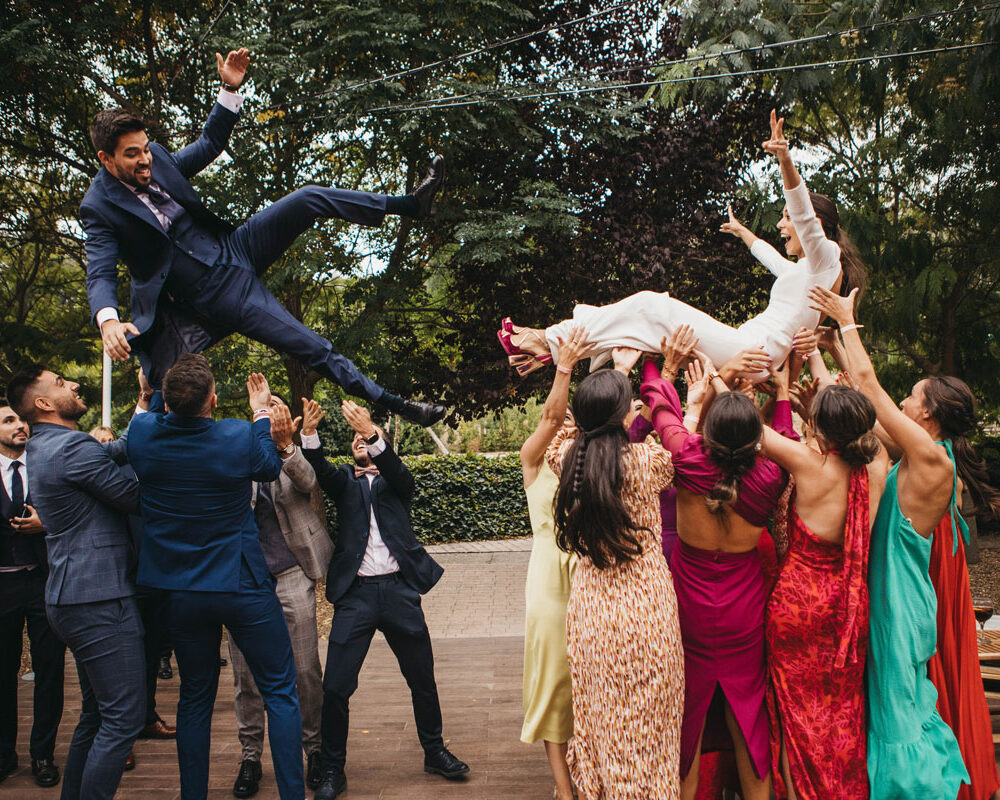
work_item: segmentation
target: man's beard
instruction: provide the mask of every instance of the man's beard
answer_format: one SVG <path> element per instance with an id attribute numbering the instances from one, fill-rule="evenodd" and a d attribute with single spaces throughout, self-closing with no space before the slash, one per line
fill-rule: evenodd
<path id="1" fill-rule="evenodd" d="M 367 454 L 361 457 L 354 455 L 354 459 L 357 466 L 362 467 L 367 467 L 373 464 L 372 460 Z"/>
<path id="2" fill-rule="evenodd" d="M 78 421 L 88 410 L 86 405 L 82 400 L 76 399 L 77 400 L 67 401 L 60 400 L 56 405 L 56 411 L 61 419 L 74 422 Z"/>
<path id="3" fill-rule="evenodd" d="M 26 446 L 26 438 L 22 440 L 16 440 L 12 437 L 8 438 L 0 438 L 0 445 L 14 451 L 23 451 Z"/>

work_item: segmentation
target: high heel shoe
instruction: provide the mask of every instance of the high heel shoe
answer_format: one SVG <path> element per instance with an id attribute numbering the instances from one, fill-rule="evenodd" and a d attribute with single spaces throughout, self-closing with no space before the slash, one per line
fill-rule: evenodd
<path id="1" fill-rule="evenodd" d="M 535 371 L 549 364 L 552 360 L 550 355 L 536 357 L 526 353 L 516 355 L 512 355 L 507 358 L 510 364 L 522 378 Z"/>

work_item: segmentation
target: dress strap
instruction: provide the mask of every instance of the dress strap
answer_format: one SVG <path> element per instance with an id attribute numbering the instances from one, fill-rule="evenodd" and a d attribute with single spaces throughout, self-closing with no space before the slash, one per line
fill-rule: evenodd
<path id="1" fill-rule="evenodd" d="M 844 600 L 843 626 L 834 667 L 841 668 L 847 663 L 856 664 L 859 659 L 859 641 L 864 635 L 861 626 L 865 616 L 864 609 L 870 538 L 870 502 L 868 473 L 865 465 L 851 471 L 848 493 L 848 501 L 843 544 Z"/>
<path id="2" fill-rule="evenodd" d="M 953 491 L 949 511 L 952 525 L 953 541 L 953 555 L 957 554 L 958 540 L 958 534 L 960 530 L 966 546 L 970 544 L 969 529 L 967 524 L 958 509 L 957 503 L 958 499 L 957 488 L 957 467 L 953 451 L 952 443 L 950 439 L 935 443 L 943 445 L 952 463 L 953 473 Z"/>

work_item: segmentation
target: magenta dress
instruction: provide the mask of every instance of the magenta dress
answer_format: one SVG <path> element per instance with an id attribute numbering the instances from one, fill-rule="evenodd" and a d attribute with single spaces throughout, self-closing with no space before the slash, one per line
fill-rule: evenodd
<path id="1" fill-rule="evenodd" d="M 698 549 L 680 541 L 674 550 L 670 564 L 673 575 L 685 655 L 685 706 L 681 737 L 681 776 L 686 776 L 692 765 L 705 717 L 717 688 L 721 689 L 746 740 L 756 774 L 761 779 L 769 773 L 769 737 L 765 693 L 764 615 L 766 592 L 758 549 L 742 553 L 725 553 Z M 674 486 L 706 496 L 722 476 L 707 454 L 700 435 L 690 433 L 684 428 L 680 400 L 673 385 L 661 378 L 655 364 L 649 362 L 644 367 L 642 397 L 653 410 L 652 419 L 664 447 L 671 452 L 675 471 Z M 732 510 L 750 523 L 765 527 L 787 483 L 788 475 L 771 461 L 759 458 L 740 484 Z M 776 403 L 772 427 L 781 434 L 796 439 L 789 402 Z"/>

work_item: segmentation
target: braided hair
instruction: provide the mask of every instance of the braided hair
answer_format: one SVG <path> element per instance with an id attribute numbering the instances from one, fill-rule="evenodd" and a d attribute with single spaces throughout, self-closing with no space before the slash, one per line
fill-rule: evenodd
<path id="1" fill-rule="evenodd" d="M 614 370 L 599 370 L 582 380 L 573 398 L 573 412 L 579 433 L 565 458 L 554 507 L 554 515 L 558 546 L 565 551 L 589 557 L 596 568 L 603 569 L 627 562 L 642 552 L 636 533 L 646 528 L 635 525 L 620 496 L 622 480 L 622 456 L 629 443 L 623 423 L 631 408 L 632 390 L 627 378 Z"/>
<path id="2" fill-rule="evenodd" d="M 763 428 L 759 413 L 753 402 L 745 395 L 739 392 L 726 392 L 717 397 L 709 410 L 704 423 L 703 442 L 710 460 L 722 472 L 722 476 L 705 498 L 706 505 L 712 514 L 721 514 L 736 500 L 741 479 L 754 466 L 763 432 Z"/>

